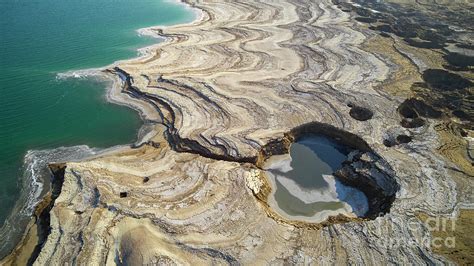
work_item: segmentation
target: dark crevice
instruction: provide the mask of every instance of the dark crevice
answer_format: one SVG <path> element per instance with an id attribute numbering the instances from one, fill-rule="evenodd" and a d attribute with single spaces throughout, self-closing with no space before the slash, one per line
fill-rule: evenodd
<path id="1" fill-rule="evenodd" d="M 165 137 L 173 151 L 197 154 L 203 157 L 218 160 L 245 163 L 255 163 L 258 157 L 254 156 L 248 157 L 231 156 L 224 145 L 215 145 L 213 146 L 219 148 L 220 152 L 219 154 L 210 150 L 198 142 L 198 141 L 180 137 L 177 130 L 174 126 L 175 122 L 175 113 L 169 103 L 161 99 L 157 96 L 142 92 L 133 86 L 133 78 L 125 71 L 117 67 L 115 67 L 112 72 L 110 69 L 109 72 L 118 74 L 117 75 L 122 79 L 123 83 L 122 91 L 135 98 L 147 101 L 153 105 L 162 116 L 163 124 L 167 129 L 165 132 Z M 160 145 L 152 142 L 147 142 L 140 145 L 136 145 L 132 147 L 140 147 L 146 144 L 154 146 Z M 167 112 L 171 118 L 167 119 L 163 114 L 163 111 Z M 182 86 L 171 82 L 168 83 L 178 86 Z"/>
<path id="2" fill-rule="evenodd" d="M 50 211 L 54 205 L 55 201 L 59 196 L 61 192 L 65 174 L 66 164 L 62 163 L 58 164 L 50 164 L 49 168 L 52 174 L 51 181 L 51 194 L 49 200 L 47 197 L 42 201 L 49 201 L 41 210 L 37 209 L 37 212 L 34 213 L 37 228 L 38 242 L 28 260 L 27 265 L 31 265 L 35 262 L 41 251 L 51 231 L 50 222 Z"/>
<path id="3" fill-rule="evenodd" d="M 216 249 L 208 248 L 195 248 L 180 242 L 177 242 L 176 245 L 181 248 L 191 253 L 197 254 L 204 254 L 215 259 L 223 260 L 229 264 L 230 265 L 240 265 L 240 264 L 237 260 L 237 259 L 230 255 Z"/>

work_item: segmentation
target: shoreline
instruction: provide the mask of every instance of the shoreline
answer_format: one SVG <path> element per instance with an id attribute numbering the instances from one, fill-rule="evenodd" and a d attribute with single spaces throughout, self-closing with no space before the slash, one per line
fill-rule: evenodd
<path id="1" fill-rule="evenodd" d="M 152 50 L 168 42 L 172 42 L 172 38 L 161 35 L 155 31 L 168 27 L 172 27 L 190 25 L 200 22 L 205 16 L 198 9 L 193 7 L 185 0 L 170 0 L 177 5 L 183 5 L 185 9 L 190 9 L 194 18 L 190 23 L 181 23 L 167 26 L 159 25 L 142 28 L 135 30 L 139 37 L 150 37 L 156 39 L 157 43 L 136 49 L 138 56 L 127 59 L 118 60 L 104 67 L 86 69 L 72 70 L 56 74 L 56 79 L 71 79 L 84 78 L 89 79 L 93 77 L 97 78 L 105 82 L 105 97 L 107 102 L 118 105 L 125 106 L 135 111 L 139 114 L 142 123 L 137 131 L 136 138 L 132 143 L 117 145 L 105 148 L 96 148 L 85 145 L 65 146 L 44 150 L 28 150 L 24 158 L 24 162 L 28 154 L 36 152 L 52 152 L 64 149 L 74 149 L 84 148 L 90 150 L 92 154 L 75 157 L 77 152 L 71 152 L 71 156 L 75 158 L 74 160 L 65 160 L 49 161 L 48 163 L 57 163 L 90 160 L 98 157 L 121 152 L 133 146 L 139 146 L 151 139 L 158 131 L 155 130 L 153 125 L 158 125 L 161 121 L 157 114 L 156 110 L 148 102 L 133 98 L 123 91 L 123 81 L 118 74 L 109 73 L 108 69 L 112 69 L 121 63 L 131 62 L 137 60 L 145 60 L 148 58 L 153 57 Z M 4 257 L 0 257 L 0 262 L 6 260 L 12 252 L 20 248 L 22 242 L 24 242 L 31 229 L 36 226 L 33 222 L 34 218 L 32 215 L 50 191 L 49 185 L 49 181 L 40 177 L 42 180 L 36 179 L 34 186 L 40 188 L 35 190 L 35 196 L 32 198 L 25 198 L 26 202 L 22 205 L 15 206 L 11 214 L 8 215 L 3 226 L 0 230 L 5 231 L 14 226 L 10 221 L 20 219 L 27 227 L 17 231 L 24 232 L 17 239 Z M 20 194 L 20 201 L 26 195 L 31 193 L 31 191 L 23 191 L 24 187 L 22 186 Z M 9 232 L 2 241 L 8 241 L 12 235 Z M 19 217 L 24 215 L 24 219 Z"/>

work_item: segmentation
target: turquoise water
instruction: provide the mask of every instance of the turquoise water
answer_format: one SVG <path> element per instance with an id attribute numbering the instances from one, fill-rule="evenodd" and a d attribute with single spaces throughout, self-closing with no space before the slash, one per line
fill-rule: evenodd
<path id="1" fill-rule="evenodd" d="M 135 57 L 137 53 L 136 49 L 154 43 L 156 39 L 138 37 L 136 30 L 140 28 L 155 25 L 167 25 L 192 21 L 194 17 L 184 6 L 161 0 L 0 0 L 0 162 L 0 225 L 3 225 L 19 198 L 24 156 L 30 150 L 47 149 L 61 146 L 86 145 L 93 147 L 105 147 L 133 142 L 141 123 L 139 116 L 136 112 L 126 107 L 107 103 L 105 99 L 106 85 L 105 81 L 80 79 L 57 80 L 56 74 L 67 71 L 105 66 L 117 60 Z"/>

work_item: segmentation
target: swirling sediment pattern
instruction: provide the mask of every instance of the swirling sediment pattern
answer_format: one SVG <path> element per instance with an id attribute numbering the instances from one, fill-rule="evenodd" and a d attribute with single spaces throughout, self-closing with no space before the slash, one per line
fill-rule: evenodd
<path id="1" fill-rule="evenodd" d="M 51 230 L 36 259 L 36 264 L 54 264 L 72 260 L 80 264 L 126 263 L 131 264 L 157 263 L 200 264 L 208 263 L 231 264 L 305 263 L 332 264 L 439 263 L 443 259 L 433 255 L 420 238 L 429 234 L 414 217 L 418 211 L 448 215 L 456 211 L 457 191 L 443 158 L 435 153 L 438 141 L 434 128 L 428 127 L 418 130 L 415 142 L 387 148 L 382 142 L 388 137 L 408 132 L 400 124 L 397 108 L 403 99 L 391 95 L 380 88 L 383 83 L 399 76 L 403 69 L 394 62 L 405 60 L 400 56 L 372 52 L 363 45 L 376 37 L 330 1 L 283 0 L 279 1 L 207 1 L 190 1 L 190 5 L 202 10 L 202 18 L 192 24 L 151 30 L 167 37 L 166 41 L 149 49 L 146 57 L 119 63 L 108 71 L 122 75 L 124 94 L 114 94 L 116 101 L 134 97 L 133 105 L 147 104 L 141 109 L 145 118 L 154 123 L 155 129 L 141 145 L 80 162 L 67 163 L 61 192 L 50 212 Z M 311 122 L 322 122 L 361 136 L 390 166 L 392 175 L 401 187 L 389 213 L 374 220 L 312 227 L 274 219 L 266 204 L 257 200 L 253 193 L 259 189 L 258 170 L 253 163 L 263 145 L 296 127 Z M 348 105 L 365 107 L 373 112 L 373 118 L 364 122 L 350 117 Z M 419 226 L 420 230 L 410 230 L 402 223 L 409 220 Z"/>

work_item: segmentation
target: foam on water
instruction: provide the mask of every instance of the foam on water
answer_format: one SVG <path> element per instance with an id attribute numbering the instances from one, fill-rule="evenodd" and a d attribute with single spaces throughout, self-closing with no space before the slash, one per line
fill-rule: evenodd
<path id="1" fill-rule="evenodd" d="M 84 145 L 69 147 L 62 147 L 54 149 L 42 150 L 32 150 L 28 151 L 24 158 L 23 170 L 20 181 L 21 185 L 20 197 L 12 213 L 7 219 L 4 224 L 0 229 L 0 257 L 3 257 L 5 251 L 11 249 L 16 243 L 11 241 L 13 234 L 21 234 L 24 227 L 22 226 L 27 224 L 36 206 L 41 200 L 42 197 L 49 188 L 51 174 L 47 166 L 48 163 L 55 162 L 77 161 L 97 154 L 101 150 L 88 147 Z"/>
<path id="2" fill-rule="evenodd" d="M 73 70 L 56 74 L 56 79 L 57 81 L 61 81 L 69 79 L 85 79 L 95 77 L 100 77 L 104 75 L 102 72 L 105 69 L 101 68 L 89 68 L 91 69 Z"/>

